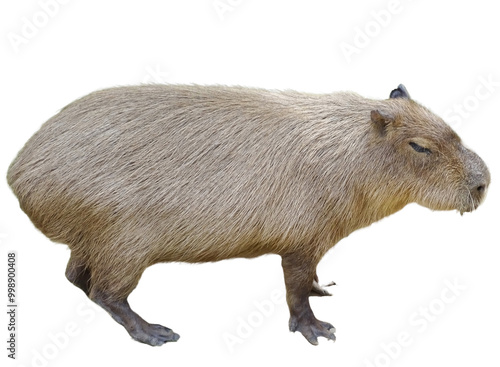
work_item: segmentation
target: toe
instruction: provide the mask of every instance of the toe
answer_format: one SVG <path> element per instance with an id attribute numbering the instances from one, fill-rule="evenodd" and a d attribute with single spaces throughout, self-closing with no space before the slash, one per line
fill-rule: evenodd
<path id="1" fill-rule="evenodd" d="M 181 337 L 170 329 L 158 324 L 148 324 L 148 325 L 131 333 L 131 336 L 136 340 L 140 342 L 154 346 L 160 346 L 168 342 L 175 342 Z"/>
<path id="2" fill-rule="evenodd" d="M 295 322 L 296 330 L 301 332 L 308 342 L 313 345 L 318 345 L 318 337 L 323 337 L 329 340 L 336 341 L 335 331 L 336 331 L 335 327 L 329 323 L 317 320 L 305 322 L 301 320 L 303 322 Z"/>
<path id="3" fill-rule="evenodd" d="M 336 328 L 331 324 L 327 322 L 322 322 L 322 321 L 320 322 L 323 328 L 334 333 L 336 332 Z"/>
<path id="4" fill-rule="evenodd" d="M 311 332 L 309 333 L 303 333 L 304 336 L 309 343 L 316 346 L 317 345 L 319 344 L 316 336 Z"/>

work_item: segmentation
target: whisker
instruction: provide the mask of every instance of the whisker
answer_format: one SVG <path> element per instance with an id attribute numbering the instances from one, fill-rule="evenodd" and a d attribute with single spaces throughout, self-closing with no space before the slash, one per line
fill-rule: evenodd
<path id="1" fill-rule="evenodd" d="M 474 208 L 474 200 L 471 193 L 470 189 L 466 186 L 467 191 L 469 200 L 470 202 L 470 206 L 473 210 Z"/>

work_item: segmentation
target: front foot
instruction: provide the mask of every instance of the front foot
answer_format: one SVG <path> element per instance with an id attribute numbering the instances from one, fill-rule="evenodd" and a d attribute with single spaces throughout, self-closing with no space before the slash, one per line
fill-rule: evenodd
<path id="1" fill-rule="evenodd" d="M 289 325 L 290 331 L 294 332 L 296 331 L 300 331 L 307 341 L 313 345 L 318 345 L 317 337 L 324 337 L 329 340 L 335 342 L 336 338 L 335 334 L 336 328 L 329 323 L 318 320 L 314 317 L 307 319 L 299 319 L 292 316 L 290 319 Z"/>
<path id="2" fill-rule="evenodd" d="M 174 342 L 178 340 L 180 336 L 168 328 L 158 324 L 150 324 L 145 322 L 145 323 L 136 328 L 132 328 L 128 330 L 130 335 L 134 340 L 153 346 L 160 346 L 168 342 Z"/>

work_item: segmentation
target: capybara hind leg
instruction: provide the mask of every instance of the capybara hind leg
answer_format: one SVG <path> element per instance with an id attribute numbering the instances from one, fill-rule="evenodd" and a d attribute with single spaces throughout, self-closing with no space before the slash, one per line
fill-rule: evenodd
<path id="1" fill-rule="evenodd" d="M 125 299 L 114 301 L 110 300 L 106 297 L 94 292 L 92 294 L 92 300 L 105 309 L 113 318 L 116 321 L 124 327 L 134 340 L 153 346 L 159 346 L 164 344 L 167 342 L 173 342 L 178 340 L 180 336 L 170 329 L 158 324 L 149 324 L 130 308 L 128 301 Z"/>
<path id="2" fill-rule="evenodd" d="M 306 259 L 307 257 L 295 254 L 282 256 L 282 260 L 287 296 L 287 301 L 290 312 L 290 316 L 289 327 L 291 332 L 300 331 L 309 342 L 314 345 L 318 344 L 317 337 L 323 337 L 335 341 L 335 329 L 331 324 L 316 319 L 311 309 L 309 302 L 309 297 L 311 290 L 311 285 L 314 281 L 316 264 L 309 264 Z"/>
<path id="3" fill-rule="evenodd" d="M 68 280 L 76 286 L 83 290 L 88 297 L 90 290 L 90 277 L 91 275 L 90 270 L 86 264 L 82 261 L 77 258 L 72 254 L 66 268 L 66 276 Z"/>

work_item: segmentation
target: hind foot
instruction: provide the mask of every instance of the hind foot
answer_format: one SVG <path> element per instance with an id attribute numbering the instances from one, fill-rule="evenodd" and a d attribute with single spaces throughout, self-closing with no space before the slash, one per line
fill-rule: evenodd
<path id="1" fill-rule="evenodd" d="M 132 338 L 137 341 L 153 346 L 160 346 L 168 342 L 174 342 L 178 340 L 180 336 L 168 328 L 158 324 L 150 324 L 146 323 L 137 328 L 132 330 L 127 330 Z"/>
<path id="2" fill-rule="evenodd" d="M 292 317 L 289 324 L 290 331 L 294 332 L 297 331 L 301 332 L 308 342 L 314 345 L 318 345 L 317 337 L 324 337 L 329 340 L 335 342 L 336 338 L 335 334 L 334 334 L 336 330 L 334 326 L 326 322 L 321 321 L 316 319 L 317 318 L 300 319 Z"/>
<path id="3" fill-rule="evenodd" d="M 116 321 L 124 327 L 132 338 L 137 341 L 143 343 L 153 346 L 159 346 L 169 342 L 175 342 L 181 337 L 170 329 L 158 324 L 149 324 L 130 308 L 127 300 L 112 301 L 107 298 L 96 294 L 91 299 L 105 309 L 113 318 Z"/>

